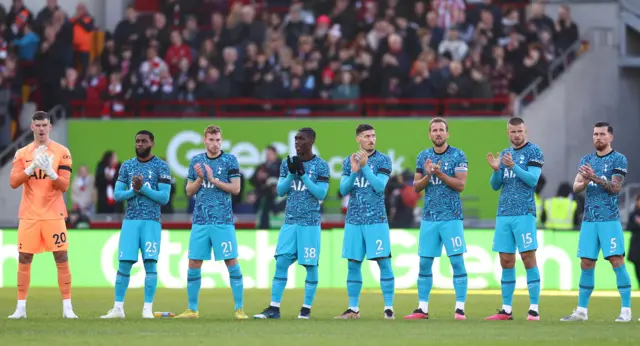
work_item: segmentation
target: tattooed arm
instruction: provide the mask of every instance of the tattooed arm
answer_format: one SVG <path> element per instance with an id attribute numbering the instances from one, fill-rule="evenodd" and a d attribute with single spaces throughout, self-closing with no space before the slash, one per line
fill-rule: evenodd
<path id="1" fill-rule="evenodd" d="M 600 186 L 606 191 L 610 194 L 616 194 L 620 191 L 624 181 L 624 177 L 620 175 L 614 175 L 610 181 L 599 177 L 595 175 L 590 176 L 589 179 Z"/>

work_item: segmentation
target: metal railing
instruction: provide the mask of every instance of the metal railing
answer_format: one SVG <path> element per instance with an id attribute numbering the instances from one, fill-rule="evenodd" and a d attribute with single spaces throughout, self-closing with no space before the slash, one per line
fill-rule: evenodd
<path id="1" fill-rule="evenodd" d="M 566 71 L 571 63 L 573 63 L 583 46 L 583 40 L 587 40 L 589 44 L 589 50 L 593 47 L 609 46 L 613 44 L 613 29 L 605 27 L 591 27 L 586 31 L 584 35 L 575 42 L 561 55 L 554 60 L 549 66 L 546 75 L 537 78 L 524 90 L 516 97 L 514 104 L 514 114 L 520 115 L 525 107 L 526 101 L 537 99 L 542 92 L 549 88 L 552 83 L 561 76 L 563 71 Z"/>
<path id="2" fill-rule="evenodd" d="M 33 139 L 33 133 L 30 131 L 25 131 L 19 135 L 10 145 L 0 152 L 0 163 L 6 163 L 9 158 L 14 155 L 17 150 L 29 144 Z M 66 112 L 63 106 L 58 105 L 51 109 L 48 113 L 50 114 L 52 123 L 55 124 L 58 120 L 66 118 Z"/>

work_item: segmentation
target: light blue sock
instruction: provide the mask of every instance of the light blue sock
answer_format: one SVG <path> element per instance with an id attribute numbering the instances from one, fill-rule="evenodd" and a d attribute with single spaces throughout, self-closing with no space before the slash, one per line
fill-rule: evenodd
<path id="1" fill-rule="evenodd" d="M 430 294 L 433 284 L 432 267 L 434 259 L 433 257 L 420 257 L 419 268 L 419 275 L 417 284 L 418 286 L 418 294 L 419 302 L 429 302 Z"/>
<path id="2" fill-rule="evenodd" d="M 315 296 L 318 284 L 318 277 L 319 279 L 318 270 L 318 266 L 306 266 L 307 274 L 305 282 L 305 292 L 304 303 L 305 307 L 311 307 L 313 303 Z"/>
<path id="3" fill-rule="evenodd" d="M 626 269 L 626 265 L 624 263 L 623 265 L 614 269 L 616 276 L 616 280 L 619 292 L 621 297 L 622 307 L 625 308 L 631 308 L 631 280 L 629 275 Z"/>
<path id="4" fill-rule="evenodd" d="M 115 302 L 124 302 L 125 297 L 126 293 L 130 280 L 130 274 L 132 266 L 136 262 L 128 261 L 120 261 L 116 277 L 115 288 Z"/>
<path id="5" fill-rule="evenodd" d="M 288 273 L 288 269 L 290 265 L 294 263 L 294 260 L 287 258 L 284 256 L 278 256 L 276 260 L 276 269 L 273 280 L 272 285 L 272 302 L 280 303 L 287 283 Z"/>
<path id="6" fill-rule="evenodd" d="M 467 293 L 468 285 L 468 279 L 463 256 L 461 255 L 451 256 L 450 260 L 453 271 L 453 281 L 454 289 L 456 297 L 456 302 L 460 302 L 462 303 L 466 302 Z"/>
<path id="7" fill-rule="evenodd" d="M 587 308 L 589 303 L 590 297 L 594 289 L 595 277 L 595 269 L 594 268 L 590 269 L 582 270 L 579 282 L 579 290 L 578 307 Z"/>
<path id="8" fill-rule="evenodd" d="M 144 266 L 146 275 L 145 277 L 144 300 L 145 303 L 152 303 L 156 294 L 158 277 L 157 279 L 157 271 L 156 267 L 157 262 L 154 260 L 144 260 Z"/>
<path id="9" fill-rule="evenodd" d="M 532 268 L 526 269 L 527 279 L 527 283 L 530 299 L 530 304 L 538 305 L 540 296 L 541 289 L 540 284 L 540 274 L 537 266 Z"/>
<path id="10" fill-rule="evenodd" d="M 378 260 L 378 264 L 380 269 L 380 283 L 384 301 L 385 307 L 389 307 L 393 306 L 394 298 L 395 285 L 395 281 L 390 258 L 385 258 L 387 259 Z"/>
<path id="11" fill-rule="evenodd" d="M 187 275 L 188 275 L 187 280 L 188 308 L 193 311 L 198 311 L 199 299 L 199 294 L 201 286 L 201 268 L 189 268 Z"/>
<path id="12" fill-rule="evenodd" d="M 228 267 L 229 274 L 230 280 L 230 284 L 235 304 L 235 310 L 243 308 L 243 300 L 244 296 L 243 283 L 243 278 L 239 263 L 235 263 L 237 264 Z"/>
<path id="13" fill-rule="evenodd" d="M 513 298 L 514 293 L 516 284 L 516 273 L 514 268 L 507 269 L 503 268 L 502 272 L 501 285 L 502 291 L 503 305 L 512 306 Z"/>
<path id="14" fill-rule="evenodd" d="M 361 270 L 362 262 L 352 261 L 348 261 L 347 289 L 349 300 L 349 308 L 359 308 L 359 303 L 362 285 L 362 274 Z"/>

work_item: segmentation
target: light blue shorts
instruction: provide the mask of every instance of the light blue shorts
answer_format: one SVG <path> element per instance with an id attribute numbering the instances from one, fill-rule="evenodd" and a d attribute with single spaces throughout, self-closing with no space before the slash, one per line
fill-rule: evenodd
<path id="1" fill-rule="evenodd" d="M 297 259 L 299 264 L 305 266 L 317 266 L 319 261 L 321 237 L 321 226 L 305 226 L 288 224 L 284 224 L 281 228 L 278 238 L 275 257 L 282 256 L 295 260 Z"/>
<path id="2" fill-rule="evenodd" d="M 191 229 L 189 245 L 189 251 L 188 258 L 194 260 L 211 260 L 211 249 L 213 248 L 214 255 L 216 261 L 234 259 L 238 257 L 237 241 L 235 229 L 235 225 L 197 225 L 193 224 Z"/>
<path id="3" fill-rule="evenodd" d="M 359 261 L 363 261 L 365 254 L 368 260 L 391 257 L 390 231 L 388 223 L 381 223 L 379 224 L 359 225 L 345 224 L 344 237 L 343 243 L 342 258 Z"/>
<path id="4" fill-rule="evenodd" d="M 158 221 L 150 220 L 123 220 L 118 246 L 119 255 L 118 259 L 121 261 L 130 261 L 137 262 L 138 258 L 138 251 L 141 250 L 143 260 L 153 260 L 157 261 L 159 256 L 161 243 L 161 225 Z"/>
<path id="5" fill-rule="evenodd" d="M 624 256 L 625 252 L 625 246 L 622 226 L 619 221 L 608 221 L 604 222 L 583 222 L 580 230 L 578 250 L 577 254 L 579 258 L 585 258 L 597 260 L 601 249 L 605 259 L 611 256 Z"/>
<path id="6" fill-rule="evenodd" d="M 438 221 L 429 221 L 421 220 L 419 240 L 419 247 L 418 252 L 420 257 L 440 257 L 442 252 L 443 244 L 449 257 L 462 254 L 467 252 L 462 220 Z"/>
<path id="7" fill-rule="evenodd" d="M 503 253 L 516 253 L 516 248 L 520 253 L 535 250 L 538 248 L 537 236 L 536 217 L 532 215 L 524 215 L 520 216 L 497 216 L 493 244 L 493 251 Z"/>

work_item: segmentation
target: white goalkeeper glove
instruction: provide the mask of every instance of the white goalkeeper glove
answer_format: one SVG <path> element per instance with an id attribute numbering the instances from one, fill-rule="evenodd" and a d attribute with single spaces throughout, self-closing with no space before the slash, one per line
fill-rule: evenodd
<path id="1" fill-rule="evenodd" d="M 37 166 L 37 162 L 40 157 L 44 155 L 47 149 L 47 147 L 43 145 L 40 145 L 34 152 L 32 161 L 30 165 L 25 169 L 25 173 L 29 176 L 31 176 L 34 172 L 36 168 L 40 168 Z"/>
<path id="2" fill-rule="evenodd" d="M 51 180 L 55 180 L 58 178 L 58 174 L 53 170 L 52 163 L 53 159 L 53 155 L 54 154 L 50 155 L 43 154 L 38 158 L 36 162 L 36 166 L 45 172 L 45 173 Z"/>

